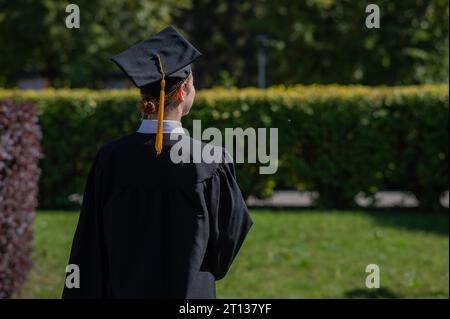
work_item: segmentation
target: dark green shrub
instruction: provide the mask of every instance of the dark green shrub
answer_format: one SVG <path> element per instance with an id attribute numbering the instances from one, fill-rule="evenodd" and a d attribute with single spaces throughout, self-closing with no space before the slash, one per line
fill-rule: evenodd
<path id="1" fill-rule="evenodd" d="M 340 208 L 354 205 L 353 198 L 357 193 L 362 192 L 369 196 L 382 189 L 410 190 L 419 198 L 424 209 L 438 207 L 438 196 L 448 187 L 448 91 L 446 86 L 376 87 L 346 86 L 333 86 L 308 86 L 276 87 L 263 91 L 256 89 L 227 90 L 221 89 L 204 90 L 198 93 L 195 104 L 184 125 L 190 129 L 193 119 L 202 119 L 202 129 L 212 126 L 223 129 L 227 127 L 276 127 L 279 131 L 279 169 L 275 175 L 258 175 L 258 164 L 237 164 L 238 176 L 243 192 L 247 195 L 268 196 L 274 188 L 293 188 L 301 190 L 317 190 L 320 194 L 318 204 L 325 207 Z M 70 194 L 82 192 L 87 171 L 97 149 L 106 141 L 135 130 L 139 124 L 139 116 L 136 110 L 138 94 L 135 90 L 126 91 L 50 90 L 42 92 L 28 92 L 0 91 L 0 96 L 10 96 L 36 102 L 40 111 L 40 120 L 44 135 L 43 143 L 45 156 L 41 163 L 43 172 L 40 186 L 40 206 L 48 208 L 66 208 L 72 205 L 67 199 Z"/>

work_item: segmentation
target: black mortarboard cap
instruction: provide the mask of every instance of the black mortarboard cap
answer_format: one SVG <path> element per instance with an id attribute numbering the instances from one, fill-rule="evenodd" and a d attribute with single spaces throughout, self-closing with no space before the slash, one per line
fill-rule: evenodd
<path id="1" fill-rule="evenodd" d="M 175 30 L 171 25 L 147 40 L 138 43 L 119 54 L 111 58 L 143 93 L 155 96 L 159 93 L 158 116 L 158 124 L 155 142 L 155 148 L 157 155 L 161 154 L 163 146 L 163 136 L 164 114 L 165 95 L 174 91 L 183 80 L 185 80 L 190 73 L 190 64 L 202 54 Z"/>
<path id="2" fill-rule="evenodd" d="M 147 93 L 157 96 L 161 88 L 160 83 L 162 76 L 159 61 L 157 56 L 159 55 L 162 67 L 165 74 L 165 89 L 166 95 L 176 89 L 181 82 L 187 78 L 191 71 L 190 64 L 202 54 L 180 34 L 171 26 L 169 26 L 147 40 L 138 43 L 111 58 L 131 80 L 138 88 Z"/>

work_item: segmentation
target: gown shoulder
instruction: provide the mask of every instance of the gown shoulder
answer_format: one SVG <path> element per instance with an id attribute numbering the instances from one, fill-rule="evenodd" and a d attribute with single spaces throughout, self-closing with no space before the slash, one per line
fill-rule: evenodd
<path id="1" fill-rule="evenodd" d="M 175 180 L 177 185 L 183 186 L 201 183 L 206 180 L 217 174 L 219 169 L 224 165 L 232 163 L 231 156 L 224 148 L 196 140 L 190 137 L 186 139 L 188 152 L 184 151 L 183 159 L 179 161 L 174 161 L 172 155 L 179 150 L 172 149 L 177 147 L 177 141 L 170 140 L 168 134 L 164 134 L 164 143 L 163 152 L 157 157 L 154 148 L 154 144 L 155 134 L 132 133 L 110 141 L 103 145 L 99 150 L 96 156 L 97 166 L 104 171 L 113 173 L 115 175 L 123 176 L 125 180 L 129 180 L 133 183 L 138 179 L 146 179 L 147 186 L 151 186 L 155 181 L 160 185 L 173 186 Z M 198 154 L 215 154 L 214 160 L 206 160 Z M 136 178 L 131 180 L 124 175 Z"/>

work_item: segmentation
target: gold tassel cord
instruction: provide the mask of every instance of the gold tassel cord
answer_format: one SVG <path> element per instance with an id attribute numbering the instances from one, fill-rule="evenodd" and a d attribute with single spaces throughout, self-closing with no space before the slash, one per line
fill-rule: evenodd
<path id="1" fill-rule="evenodd" d="M 161 153 L 163 145 L 163 129 L 164 111 L 165 89 L 165 74 L 163 70 L 162 63 L 159 53 L 156 56 L 158 60 L 159 64 L 160 71 L 162 75 L 162 79 L 160 83 L 161 87 L 159 103 L 158 116 L 157 135 L 156 133 L 155 149 L 158 156 Z"/>

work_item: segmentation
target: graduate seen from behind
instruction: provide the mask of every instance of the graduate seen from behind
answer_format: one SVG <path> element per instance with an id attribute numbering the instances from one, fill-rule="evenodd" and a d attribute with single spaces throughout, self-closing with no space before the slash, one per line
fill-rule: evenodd
<path id="1" fill-rule="evenodd" d="M 215 281 L 224 277 L 229 269 L 253 223 L 237 183 L 233 164 L 225 150 L 220 149 L 223 161 L 210 163 L 189 161 L 176 163 L 170 159 L 170 148 L 177 142 L 170 138 L 170 133 L 176 131 L 183 132 L 180 121 L 182 116 L 188 113 L 193 103 L 195 92 L 190 64 L 202 54 L 171 26 L 148 39 L 111 58 L 141 91 L 142 99 L 139 106 L 145 117 L 137 131 L 104 145 L 97 154 L 87 180 L 80 216 L 73 241 L 69 264 L 79 266 L 79 288 L 64 287 L 63 298 L 216 298 Z M 198 143 L 203 147 L 207 145 L 188 137 L 189 143 Z"/>

